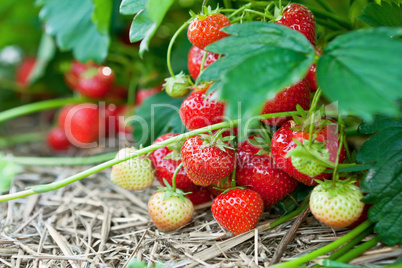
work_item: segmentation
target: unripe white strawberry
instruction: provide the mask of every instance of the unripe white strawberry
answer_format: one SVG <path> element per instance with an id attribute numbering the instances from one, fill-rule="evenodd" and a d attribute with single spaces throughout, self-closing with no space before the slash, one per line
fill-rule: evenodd
<path id="1" fill-rule="evenodd" d="M 146 188 L 150 186 L 154 180 L 154 176 L 152 167 L 150 159 L 144 156 L 139 156 L 113 166 L 111 174 L 111 181 L 117 185 L 125 189 L 130 190 L 141 190 Z M 116 159 L 121 159 L 132 153 L 136 152 L 137 150 L 133 148 L 122 148 L 116 156 Z"/>
<path id="2" fill-rule="evenodd" d="M 165 232 L 170 232 L 175 230 L 185 225 L 191 220 L 194 210 L 193 204 L 187 197 L 171 195 L 171 193 L 164 191 L 158 191 L 151 196 L 148 203 L 148 207 L 149 213 L 155 225 L 160 231 Z"/>
<path id="3" fill-rule="evenodd" d="M 359 218 L 362 213 L 364 207 L 364 203 L 360 201 L 363 197 L 363 195 L 359 188 L 351 182 L 347 182 L 339 181 L 335 182 L 335 188 L 332 181 L 326 181 L 316 186 L 313 190 L 310 197 L 310 209 L 313 215 L 321 222 L 333 228 L 339 228 L 346 227 L 350 225 Z"/>

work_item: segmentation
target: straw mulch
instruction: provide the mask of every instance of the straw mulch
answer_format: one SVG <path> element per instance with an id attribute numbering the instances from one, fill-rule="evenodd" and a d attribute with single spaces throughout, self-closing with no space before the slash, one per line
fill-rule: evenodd
<path id="1" fill-rule="evenodd" d="M 150 264 L 159 263 L 166 267 L 202 267 L 206 266 L 225 267 L 267 267 L 274 260 L 283 261 L 298 257 L 330 243 L 349 231 L 349 229 L 335 230 L 322 225 L 307 211 L 301 216 L 267 231 L 270 223 L 279 216 L 276 212 L 265 211 L 257 229 L 235 237 L 221 228 L 213 218 L 210 209 L 210 203 L 198 206 L 191 222 L 177 231 L 167 234 L 157 231 L 148 214 L 147 202 L 152 193 L 156 190 L 157 182 L 150 188 L 139 192 L 131 192 L 119 188 L 109 181 L 109 169 L 68 186 L 52 192 L 0 204 L 0 267 L 125 267 L 129 259 L 137 257 Z M 29 186 L 52 182 L 77 173 L 89 167 L 52 166 L 48 167 L 27 166 L 15 180 L 11 192 L 19 191 Z M 402 254 L 402 249 L 398 247 L 389 247 L 380 244 L 352 262 L 350 264 L 371 265 L 383 265 L 395 262 Z M 13 153 L 37 155 L 47 147 L 42 142 L 10 148 L 7 153 Z M 108 150 L 98 148 L 84 153 L 96 154 Z M 82 151 L 74 150 L 68 154 L 82 154 Z"/>

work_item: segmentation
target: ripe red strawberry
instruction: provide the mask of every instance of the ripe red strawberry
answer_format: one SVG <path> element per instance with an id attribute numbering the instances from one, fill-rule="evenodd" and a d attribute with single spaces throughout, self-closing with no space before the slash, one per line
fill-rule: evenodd
<path id="1" fill-rule="evenodd" d="M 205 53 L 207 53 L 204 64 L 204 69 L 208 67 L 211 64 L 219 59 L 219 54 L 217 54 L 210 52 L 205 51 L 195 46 L 193 46 L 190 50 L 188 56 L 188 69 L 192 78 L 196 80 L 200 72 L 201 68 L 202 61 Z"/>
<path id="2" fill-rule="evenodd" d="M 345 181 L 337 181 L 334 188 L 332 181 L 326 181 L 316 186 L 312 192 L 310 198 L 310 209 L 313 215 L 321 222 L 333 228 L 341 228 L 349 226 L 359 218 L 362 213 L 365 204 L 360 201 L 363 197 L 363 195 L 357 186 L 352 183 L 345 183 Z"/>
<path id="3" fill-rule="evenodd" d="M 318 184 L 314 180 L 321 180 L 330 178 L 333 174 L 324 172 L 327 168 L 314 160 L 294 155 L 304 149 L 293 140 L 295 139 L 305 146 L 308 146 L 309 132 L 308 128 L 304 130 L 292 120 L 290 120 L 283 125 L 280 129 L 275 132 L 272 138 L 271 147 L 272 153 L 277 167 L 281 169 L 299 181 L 310 186 Z M 330 162 L 335 163 L 339 146 L 339 142 L 337 128 L 337 124 L 325 124 L 324 126 L 320 127 L 313 132 L 315 138 L 311 149 L 321 155 L 321 157 Z M 346 156 L 344 148 L 342 148 L 338 163 L 342 163 Z"/>
<path id="4" fill-rule="evenodd" d="M 112 167 L 111 177 L 111 181 L 117 185 L 125 189 L 130 190 L 140 190 L 150 187 L 154 179 L 154 176 L 151 163 L 149 159 L 144 156 L 139 156 L 117 164 Z M 121 159 L 137 151 L 136 149 L 132 148 L 122 148 L 117 154 L 115 159 Z"/>
<path id="5" fill-rule="evenodd" d="M 315 46 L 316 42 L 316 24 L 315 19 L 313 14 L 310 10 L 303 6 L 299 4 L 289 4 L 284 8 L 282 16 L 276 23 L 289 27 L 305 35 L 312 45 Z"/>
<path id="6" fill-rule="evenodd" d="M 36 62 L 36 58 L 34 57 L 28 57 L 24 59 L 23 60 L 19 66 L 18 66 L 16 74 L 16 82 L 20 88 L 26 88 L 29 84 L 29 77 L 31 73 L 32 72 Z"/>
<path id="7" fill-rule="evenodd" d="M 251 230 L 256 226 L 260 218 L 264 208 L 262 199 L 259 194 L 252 190 L 248 189 L 241 189 L 235 188 L 216 197 L 212 205 L 212 212 L 214 217 L 221 226 L 235 235 L 241 234 Z"/>
<path id="8" fill-rule="evenodd" d="M 71 143 L 77 146 L 81 146 L 83 145 L 78 143 L 90 143 L 95 141 L 99 138 L 100 130 L 102 128 L 104 123 L 104 119 L 100 118 L 99 111 L 98 107 L 94 104 L 85 103 L 73 106 L 68 106 L 64 107 L 60 113 L 59 118 L 59 125 L 65 132 L 67 136 Z"/>
<path id="9" fill-rule="evenodd" d="M 226 144 L 219 139 L 214 141 L 215 136 L 211 137 L 208 135 L 201 135 L 187 139 L 184 143 L 181 151 L 181 155 L 184 167 L 187 172 L 188 177 L 196 184 L 202 186 L 207 186 L 226 177 L 234 170 L 235 162 L 235 154 L 233 149 L 229 149 Z"/>
<path id="10" fill-rule="evenodd" d="M 309 82 L 310 87 L 311 91 L 316 91 L 318 87 L 318 84 L 316 74 L 316 63 L 313 63 L 310 67 L 309 71 L 307 74 L 306 78 Z M 321 50 L 317 49 L 316 48 L 316 53 L 319 57 L 321 54 Z"/>
<path id="11" fill-rule="evenodd" d="M 180 158 L 181 148 L 181 143 L 179 142 L 172 146 L 168 146 L 172 149 L 170 149 L 166 146 L 158 149 L 152 152 L 149 156 L 152 162 L 153 166 L 155 170 L 155 175 L 158 180 L 162 185 L 166 186 L 163 180 L 164 178 L 171 186 L 173 176 L 176 169 L 180 164 L 182 162 Z M 176 179 L 176 187 L 186 192 L 190 192 L 194 191 L 198 187 L 188 178 L 187 173 L 182 166 L 177 174 Z M 153 144 L 158 143 L 170 138 L 179 135 L 172 133 L 168 133 L 161 136 L 155 140 Z M 169 153 L 171 157 L 165 158 Z"/>
<path id="12" fill-rule="evenodd" d="M 185 225 L 191 220 L 194 210 L 192 202 L 186 197 L 181 198 L 173 195 L 166 199 L 166 191 L 158 191 L 151 196 L 148 203 L 148 208 L 149 214 L 155 225 L 160 231 L 165 232 L 170 232 L 175 230 Z"/>
<path id="13" fill-rule="evenodd" d="M 138 106 L 142 105 L 143 101 L 152 96 L 160 92 L 161 91 L 161 87 L 157 87 L 153 88 L 143 89 L 138 89 L 136 93 L 136 98 L 135 102 L 136 106 Z"/>
<path id="14" fill-rule="evenodd" d="M 106 66 L 101 66 L 97 68 L 95 67 L 90 68 L 80 75 L 77 86 L 77 90 L 83 95 L 92 98 L 104 98 L 110 91 L 113 85 L 115 78 L 114 71 L 113 73 L 112 69 Z"/>
<path id="15" fill-rule="evenodd" d="M 183 102 L 180 108 L 180 116 L 183 123 L 189 130 L 193 130 L 215 124 L 222 122 L 223 120 L 225 105 L 224 103 L 216 100 L 211 100 L 212 94 L 206 97 L 205 93 L 209 87 L 206 87 L 202 89 L 197 89 L 192 92 Z"/>
<path id="16" fill-rule="evenodd" d="M 295 190 L 299 182 L 283 171 L 279 170 L 275 165 L 272 158 L 267 154 L 256 155 L 260 148 L 251 145 L 247 140 L 238 145 L 238 149 L 239 161 L 237 162 L 236 175 L 236 181 L 239 186 L 246 186 L 259 194 L 264 202 L 264 206 L 267 207 L 275 204 Z"/>
<path id="17" fill-rule="evenodd" d="M 186 197 L 190 199 L 194 206 L 202 204 L 209 202 L 213 200 L 211 193 L 209 192 L 207 188 L 203 187 L 198 187 L 191 192 L 191 193 L 186 195 Z"/>
<path id="18" fill-rule="evenodd" d="M 210 44 L 216 42 L 216 41 L 228 36 L 229 35 L 219 30 L 229 25 L 230 25 L 230 21 L 225 15 L 217 13 L 218 14 L 212 14 L 207 16 L 203 15 L 198 15 L 191 23 L 188 28 L 188 32 L 187 33 L 189 41 L 194 45 L 201 49 L 203 49 Z"/>
<path id="19" fill-rule="evenodd" d="M 56 127 L 51 130 L 48 134 L 47 139 L 47 143 L 49 147 L 56 151 L 63 151 L 68 149 L 72 145 L 71 144 L 66 135 L 63 129 Z"/>
<path id="20" fill-rule="evenodd" d="M 276 113 L 278 112 L 295 111 L 298 103 L 304 110 L 308 110 L 310 107 L 310 91 L 308 82 L 306 79 L 302 79 L 297 83 L 288 87 L 276 94 L 273 99 L 269 100 L 265 103 L 261 114 Z M 291 117 L 281 117 L 279 118 L 266 119 L 262 121 L 268 125 L 279 126 L 283 125 Z"/>
<path id="21" fill-rule="evenodd" d="M 126 102 L 128 92 L 128 88 L 126 86 L 120 85 L 112 85 L 112 87 L 108 94 L 105 97 L 105 99 L 109 100 L 112 102 L 122 102 L 122 101 Z"/>
<path id="22" fill-rule="evenodd" d="M 98 65 L 93 62 L 89 62 L 85 64 L 80 62 L 76 60 L 73 60 L 70 67 L 69 71 L 64 74 L 64 79 L 68 87 L 73 90 L 76 90 L 78 83 L 79 78 L 88 68 L 93 67 L 99 67 Z"/>

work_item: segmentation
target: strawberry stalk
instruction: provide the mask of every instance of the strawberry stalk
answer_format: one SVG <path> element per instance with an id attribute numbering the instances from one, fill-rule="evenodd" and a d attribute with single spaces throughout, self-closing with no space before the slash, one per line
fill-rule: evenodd
<path id="1" fill-rule="evenodd" d="M 170 75 L 174 78 L 175 76 L 173 70 L 171 66 L 171 53 L 173 45 L 179 34 L 186 28 L 187 28 L 190 23 L 192 19 L 191 17 L 191 19 L 185 22 L 175 33 L 172 37 L 169 43 L 167 54 L 167 64 Z"/>
<path id="2" fill-rule="evenodd" d="M 82 103 L 84 101 L 83 99 L 73 98 L 64 98 L 62 99 L 54 99 L 42 101 L 20 106 L 4 111 L 0 113 L 0 123 L 4 122 L 10 119 L 25 115 L 32 113 L 37 112 L 44 110 L 57 108 L 70 104 Z"/>
<path id="3" fill-rule="evenodd" d="M 0 195 L 0 202 L 12 200 L 29 196 L 40 193 L 47 192 L 59 189 L 81 179 L 85 178 L 102 170 L 132 158 L 143 155 L 176 142 L 185 140 L 191 137 L 211 131 L 223 128 L 230 128 L 238 125 L 239 121 L 238 119 L 228 122 L 224 122 L 198 129 L 167 139 L 161 142 L 138 150 L 134 153 L 130 154 L 123 158 L 113 159 L 103 163 L 74 175 L 53 183 L 35 186 L 29 189 L 16 193 L 4 195 Z M 260 120 L 271 118 L 275 118 L 295 115 L 299 115 L 298 110 L 293 112 L 286 112 L 267 114 L 259 116 Z M 336 110 L 328 113 L 337 114 Z"/>
<path id="4" fill-rule="evenodd" d="M 349 251 L 342 256 L 335 260 L 337 261 L 346 263 L 357 257 L 361 255 L 368 250 L 375 246 L 376 246 L 379 241 L 378 237 L 374 237 L 368 241 Z"/>
<path id="5" fill-rule="evenodd" d="M 316 258 L 320 256 L 328 253 L 336 249 L 357 236 L 373 224 L 370 220 L 367 220 L 344 236 L 333 242 L 323 247 L 305 255 L 296 259 L 286 262 L 280 263 L 271 267 L 290 268 L 295 267 L 311 261 Z"/>
<path id="6" fill-rule="evenodd" d="M 176 169 L 173 175 L 172 180 L 172 191 L 175 192 L 176 192 L 176 177 L 179 171 L 183 166 L 183 162 L 182 161 Z"/>
<path id="7" fill-rule="evenodd" d="M 288 214 L 276 220 L 271 223 L 269 228 L 268 228 L 263 231 L 267 231 L 289 220 L 295 217 L 301 213 L 309 204 L 308 201 L 309 200 L 307 197 L 300 207 Z"/>
<path id="8" fill-rule="evenodd" d="M 46 134 L 42 132 L 39 132 L 35 133 L 24 133 L 16 135 L 4 137 L 0 137 L 0 148 L 4 148 L 15 145 L 19 144 L 32 142 L 37 141 L 41 141 L 45 139 L 46 135 Z"/>

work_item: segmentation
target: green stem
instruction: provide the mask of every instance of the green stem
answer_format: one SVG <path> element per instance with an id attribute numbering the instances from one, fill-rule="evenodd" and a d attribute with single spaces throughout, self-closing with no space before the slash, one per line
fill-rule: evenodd
<path id="1" fill-rule="evenodd" d="M 339 115 L 338 125 L 340 128 L 340 132 L 339 130 L 340 136 L 339 146 L 338 150 L 335 165 L 333 173 L 333 185 L 335 188 L 335 182 L 336 182 L 338 177 L 336 175 L 338 171 L 339 159 L 342 149 L 344 145 L 343 146 L 345 135 L 343 129 L 343 123 L 341 120 L 341 116 Z"/>
<path id="2" fill-rule="evenodd" d="M 283 268 L 291 268 L 308 262 L 320 256 L 328 253 L 336 249 L 352 239 L 368 228 L 374 223 L 368 220 L 363 223 L 351 231 L 347 234 L 333 242 L 325 246 L 305 255 L 293 260 L 272 266 L 278 268 L 278 267 Z"/>
<path id="3" fill-rule="evenodd" d="M 307 197 L 304 202 L 301 206 L 292 212 L 288 214 L 287 214 L 280 218 L 276 220 L 271 223 L 269 228 L 263 231 L 265 231 L 269 230 L 289 220 L 298 215 L 307 207 L 309 203 L 308 202 L 309 199 Z"/>
<path id="4" fill-rule="evenodd" d="M 209 52 L 205 51 L 203 56 L 200 68 L 200 74 L 204 69 L 204 67 L 206 59 L 208 53 Z"/>
<path id="5" fill-rule="evenodd" d="M 313 12 L 316 17 L 325 19 L 328 18 L 332 20 L 345 28 L 349 30 L 350 30 L 353 28 L 351 23 L 347 20 L 343 18 L 342 18 L 335 14 L 330 12 L 326 11 L 310 6 L 307 7 Z"/>
<path id="6" fill-rule="evenodd" d="M 328 28 L 329 29 L 336 31 L 340 31 L 341 29 L 345 29 L 344 28 L 335 23 L 331 21 L 326 20 L 324 19 L 316 18 L 317 25 L 318 24 L 319 24 Z"/>
<path id="7" fill-rule="evenodd" d="M 55 99 L 42 101 L 20 106 L 4 111 L 0 113 L 0 123 L 8 120 L 14 118 L 24 115 L 44 110 L 56 108 L 64 106 L 70 104 L 80 103 L 84 101 L 82 99 L 72 98 L 65 98 L 63 99 Z"/>
<path id="8" fill-rule="evenodd" d="M 176 192 L 176 177 L 179 171 L 183 166 L 183 162 L 182 161 L 176 169 L 172 178 L 172 189 L 173 193 Z"/>
<path id="9" fill-rule="evenodd" d="M 327 11 L 335 14 L 334 10 L 329 6 L 326 0 L 315 0 Z"/>
<path id="10" fill-rule="evenodd" d="M 245 9 L 244 11 L 246 12 L 255 14 L 260 16 L 271 20 L 275 18 L 271 15 L 266 14 L 261 12 L 250 9 Z"/>
<path id="11" fill-rule="evenodd" d="M 136 98 L 136 92 L 138 81 L 137 77 L 133 75 L 133 76 L 130 80 L 129 84 L 128 91 L 127 105 L 130 107 L 131 107 L 135 104 Z"/>
<path id="12" fill-rule="evenodd" d="M 171 53 L 173 45 L 178 36 L 190 23 L 191 19 L 187 21 L 175 32 L 175 33 L 172 37 L 169 43 L 167 54 L 167 64 L 170 75 L 174 78 L 175 76 L 171 66 Z"/>
<path id="13" fill-rule="evenodd" d="M 249 3 L 245 5 L 238 9 L 230 15 L 229 14 L 228 19 L 230 19 L 238 14 L 243 12 L 246 9 L 252 6 L 252 3 Z"/>
<path id="14" fill-rule="evenodd" d="M 232 7 L 232 5 L 231 0 L 224 0 L 223 3 L 224 1 L 224 5 L 226 9 L 231 9 Z"/>
<path id="15" fill-rule="evenodd" d="M 376 237 L 375 237 L 370 240 L 364 243 L 349 251 L 340 257 L 335 260 L 337 261 L 346 263 L 357 257 L 361 255 L 368 250 L 375 246 L 376 246 L 379 241 L 380 240 Z"/>
<path id="16" fill-rule="evenodd" d="M 348 252 L 363 239 L 373 231 L 374 227 L 375 226 L 370 226 L 370 227 L 360 234 L 353 239 L 347 244 L 335 252 L 329 257 L 327 258 L 330 260 L 335 260 L 342 256 Z"/>
<path id="17" fill-rule="evenodd" d="M 12 136 L 6 137 L 0 137 L 0 148 L 3 148 L 23 143 L 27 143 L 31 142 L 44 140 L 46 136 L 46 134 L 42 132 L 37 132 L 39 133 L 24 133 Z"/>
<path id="18" fill-rule="evenodd" d="M 82 157 L 14 157 L 10 157 L 11 161 L 20 165 L 39 166 L 67 165 L 88 165 L 102 162 L 110 160 L 115 157 L 117 152 L 110 152 L 112 153 L 107 153 L 99 155 L 90 156 Z"/>
<path id="19" fill-rule="evenodd" d="M 227 130 L 226 128 L 224 128 L 220 129 L 215 135 L 214 133 L 214 136 L 211 142 L 213 144 L 215 144 L 224 131 L 228 131 Z"/>
<path id="20" fill-rule="evenodd" d="M 134 153 L 122 158 L 110 160 L 91 168 L 69 177 L 63 180 L 43 185 L 39 185 L 27 190 L 11 194 L 4 195 L 0 195 L 0 202 L 2 202 L 25 197 L 36 194 L 56 190 L 82 179 L 107 168 L 135 157 L 146 154 L 155 150 L 176 142 L 185 140 L 193 136 L 207 132 L 223 128 L 235 127 L 239 123 L 238 119 L 228 122 L 224 122 L 191 131 L 168 139 L 163 141 L 138 150 Z M 297 115 L 297 111 L 292 112 L 282 112 L 262 115 L 258 118 L 263 119 L 274 118 L 292 115 L 292 114 Z M 336 112 L 335 110 L 330 112 Z"/>

